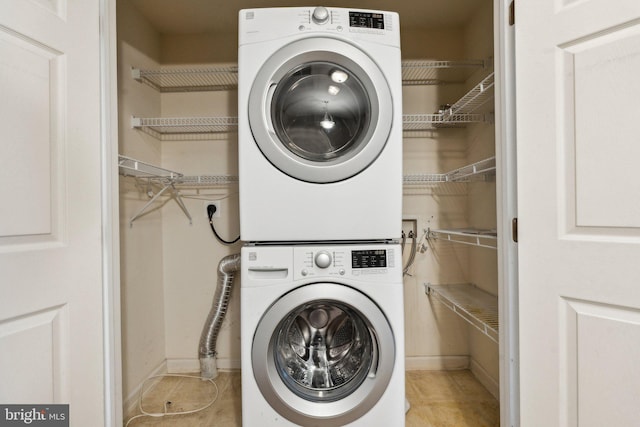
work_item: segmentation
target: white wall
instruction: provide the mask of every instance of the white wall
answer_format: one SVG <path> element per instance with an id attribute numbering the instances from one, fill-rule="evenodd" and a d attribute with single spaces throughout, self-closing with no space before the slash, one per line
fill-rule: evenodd
<path id="1" fill-rule="evenodd" d="M 496 398 L 499 394 L 499 356 L 498 345 L 473 328 L 470 328 L 470 346 L 471 368 L 474 373 Z M 485 59 L 493 57 L 493 6 L 491 1 L 483 0 L 483 6 L 465 30 L 465 44 L 466 54 L 470 57 Z M 477 182 L 469 184 L 468 222 L 470 226 L 481 229 L 496 229 L 496 188 L 495 181 L 489 182 Z M 498 295 L 497 250 L 483 248 L 470 248 L 468 280 L 484 290 L 494 295 Z M 468 127 L 467 159 L 470 163 L 484 159 L 495 155 L 495 127 L 491 124 L 480 124 Z M 483 73 L 470 81 L 475 84 L 485 75 Z M 490 107 L 484 111 L 494 111 Z"/>
<path id="2" fill-rule="evenodd" d="M 193 218 L 193 225 L 189 225 L 188 220 L 176 204 L 165 206 L 163 213 L 165 310 L 167 354 L 170 371 L 198 371 L 198 343 L 202 329 L 211 306 L 216 286 L 216 272 L 219 261 L 228 254 L 239 253 L 241 242 L 229 247 L 216 240 L 209 226 L 205 208 L 206 201 L 221 200 L 221 217 L 213 219 L 216 229 L 225 240 L 234 240 L 239 234 L 237 184 L 217 189 L 195 190 L 187 189 L 181 190 L 187 207 Z M 216 139 L 197 141 L 163 141 L 162 146 L 162 163 L 166 167 L 180 171 L 188 175 L 237 175 L 237 133 L 216 135 Z M 237 91 L 219 92 L 162 94 L 162 115 L 168 117 L 191 116 L 237 116 Z M 239 285 L 241 278 L 237 275 L 230 306 L 217 341 L 218 369 L 240 369 L 240 340 Z"/>
<path id="3" fill-rule="evenodd" d="M 157 209 L 135 221 L 129 228 L 129 219 L 147 202 L 146 189 L 138 188 L 134 179 L 120 177 L 120 211 L 122 339 L 123 393 L 126 400 L 130 400 L 135 394 L 141 382 L 157 369 L 162 368 L 165 358 L 165 345 L 162 234 L 162 211 Z M 123 155 L 157 164 L 161 163 L 161 144 L 153 138 L 143 133 L 131 129 L 130 122 L 131 115 L 154 117 L 160 115 L 160 96 L 150 88 L 131 79 L 130 67 L 157 68 L 160 51 L 160 38 L 141 15 L 124 0 L 117 3 L 118 36 L 119 126 L 119 152 Z"/>
<path id="4" fill-rule="evenodd" d="M 425 294 L 424 283 L 441 284 L 462 282 L 467 268 L 468 256 L 466 248 L 437 243 L 422 254 L 417 254 L 414 265 L 404 279 L 405 301 L 405 348 L 407 369 L 451 369 L 467 367 L 469 350 L 467 325 L 451 311 Z M 404 174 L 429 173 L 443 173 L 463 165 L 466 161 L 466 131 L 462 129 L 443 129 L 435 131 L 404 132 L 403 163 Z M 462 184 L 440 184 L 415 187 L 404 186 L 403 217 L 417 219 L 419 236 L 428 228 L 463 227 L 466 221 L 466 186 Z M 458 59 L 462 57 L 463 49 L 462 33 L 459 29 L 439 30 L 429 32 L 403 32 L 402 55 L 404 59 Z M 464 91 L 460 84 L 439 86 L 403 86 L 403 114 L 435 113 L 441 104 L 450 103 L 457 99 Z M 410 249 L 408 242 L 405 246 L 405 259 Z"/>
<path id="5" fill-rule="evenodd" d="M 499 377 L 498 345 L 467 324 L 442 305 L 425 297 L 423 284 L 427 282 L 436 284 L 473 283 L 496 296 L 498 292 L 497 271 L 497 250 L 470 247 L 436 241 L 431 243 L 426 253 L 417 255 L 412 277 L 405 276 L 405 304 L 407 369 L 438 367 L 437 360 L 446 367 L 453 367 L 464 360 L 455 355 L 467 357 L 466 362 L 487 388 L 497 396 Z M 495 182 L 475 182 L 467 184 L 440 184 L 420 188 L 404 187 L 404 216 L 418 219 L 419 228 L 446 228 L 469 227 L 493 230 L 496 226 Z M 445 129 L 432 132 L 405 133 L 404 146 L 404 174 L 421 173 L 440 173 L 493 156 L 495 152 L 494 126 L 488 123 L 470 125 L 461 130 Z M 441 29 L 428 32 L 403 32 L 403 59 L 491 59 L 493 44 L 492 3 L 484 0 L 478 13 L 467 26 L 446 31 Z M 404 114 L 435 112 L 440 104 L 453 102 L 482 79 L 488 71 L 484 70 L 475 74 L 466 85 L 453 85 L 404 88 Z"/>

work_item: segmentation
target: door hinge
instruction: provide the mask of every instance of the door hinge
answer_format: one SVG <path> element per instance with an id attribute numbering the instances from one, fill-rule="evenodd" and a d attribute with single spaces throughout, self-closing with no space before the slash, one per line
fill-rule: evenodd
<path id="1" fill-rule="evenodd" d="M 512 240 L 517 243 L 518 241 L 518 218 L 513 218 L 512 221 Z"/>
<path id="2" fill-rule="evenodd" d="M 513 0 L 510 2 L 509 9 L 509 25 L 512 26 L 515 24 L 515 0 Z"/>

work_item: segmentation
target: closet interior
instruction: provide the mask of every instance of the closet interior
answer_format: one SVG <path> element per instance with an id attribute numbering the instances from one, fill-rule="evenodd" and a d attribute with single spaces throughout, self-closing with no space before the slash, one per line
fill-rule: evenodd
<path id="1" fill-rule="evenodd" d="M 237 188 L 237 35 L 229 32 L 172 32 L 160 25 L 150 1 L 118 1 L 119 158 L 120 178 L 123 387 L 125 410 L 132 405 L 145 378 L 160 372 L 198 372 L 198 340 L 215 291 L 217 262 L 226 255 L 240 251 L 241 242 L 223 246 L 211 232 L 205 206 L 215 200 L 220 208 L 212 222 L 226 241 L 239 236 Z M 404 278 L 406 370 L 468 369 L 499 400 L 498 238 L 496 228 L 496 147 L 494 102 L 493 1 L 479 0 L 466 3 L 464 18 L 442 24 L 402 28 L 404 190 L 403 203 L 404 259 L 408 264 Z M 219 339 L 218 368 L 232 370 L 240 368 L 239 297 L 234 294 Z M 357 0 L 347 6 L 394 10 L 394 2 L 364 2 Z"/>

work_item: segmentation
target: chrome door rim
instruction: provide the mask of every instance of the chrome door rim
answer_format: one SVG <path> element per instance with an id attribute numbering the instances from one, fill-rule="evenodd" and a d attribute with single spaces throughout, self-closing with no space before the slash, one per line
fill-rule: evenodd
<path id="1" fill-rule="evenodd" d="M 340 426 L 358 419 L 373 407 L 381 397 L 390 382 L 395 362 L 395 341 L 390 324 L 381 309 L 370 299 L 360 292 L 348 286 L 334 283 L 316 283 L 303 286 L 284 295 L 265 312 L 256 329 L 252 343 L 252 364 L 254 377 L 263 396 L 278 413 L 290 421 L 302 425 L 314 425 L 326 427 Z M 359 388 L 343 399 L 327 402 L 315 402 L 304 399 L 290 390 L 278 374 L 273 355 L 273 336 L 282 319 L 301 305 L 319 300 L 328 300 L 327 296 L 353 308 L 360 313 L 369 324 L 370 330 L 378 344 L 378 357 L 375 364 Z"/>
<path id="2" fill-rule="evenodd" d="M 255 142 L 267 160 L 282 172 L 299 180 L 316 183 L 328 183 L 342 181 L 360 173 L 373 163 L 383 150 L 390 134 L 393 123 L 393 105 L 391 91 L 382 71 L 371 58 L 355 46 L 341 40 L 325 37 L 318 37 L 296 41 L 285 46 L 269 57 L 257 74 L 250 92 L 248 109 L 249 123 Z M 270 108 L 275 88 L 283 77 L 291 70 L 303 64 L 318 61 L 324 61 L 336 64 L 349 70 L 360 79 L 369 97 L 371 107 L 369 128 L 363 139 L 363 148 L 344 158 L 339 158 L 331 162 L 315 162 L 294 156 L 277 137 L 272 125 Z"/>

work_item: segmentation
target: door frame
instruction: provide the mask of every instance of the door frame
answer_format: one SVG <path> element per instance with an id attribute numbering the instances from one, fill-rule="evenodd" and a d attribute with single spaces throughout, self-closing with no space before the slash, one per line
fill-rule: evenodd
<path id="1" fill-rule="evenodd" d="M 101 125 L 100 145 L 101 153 L 102 275 L 103 298 L 102 303 L 103 316 L 104 380 L 104 415 L 103 426 L 118 427 L 123 425 L 122 371 L 120 306 L 119 195 L 118 150 L 117 89 L 117 63 L 116 0 L 99 0 L 100 16 L 100 69 Z"/>
<path id="2" fill-rule="evenodd" d="M 499 292 L 502 297 L 499 301 L 500 331 L 500 412 L 501 426 L 519 426 L 519 387 L 518 320 L 517 245 L 512 239 L 512 219 L 517 218 L 515 114 L 515 76 L 514 27 L 509 25 L 510 8 L 511 0 L 494 0 L 494 66 L 496 74 L 495 98 L 496 106 L 496 142 L 497 172 L 496 178 L 498 207 L 497 211 Z M 102 203 L 103 311 L 104 343 L 104 387 L 105 403 L 104 426 L 118 427 L 122 425 L 122 371 L 120 305 L 119 221 L 118 158 L 116 4 L 116 0 L 99 0 L 100 6 L 101 110 L 101 134 L 100 143 L 102 154 L 101 166 L 102 183 L 101 193 Z"/>
<path id="3" fill-rule="evenodd" d="M 514 5 L 513 0 L 494 0 L 494 50 L 495 96 L 496 180 L 497 207 L 499 315 L 500 323 L 499 335 L 500 375 L 499 383 L 500 409 L 500 425 L 508 427 L 516 427 L 520 425 L 519 396 L 519 329 L 518 292 L 518 267 L 517 228 L 517 165 L 516 160 L 515 81 L 516 76 L 515 63 L 515 25 L 510 24 Z"/>

